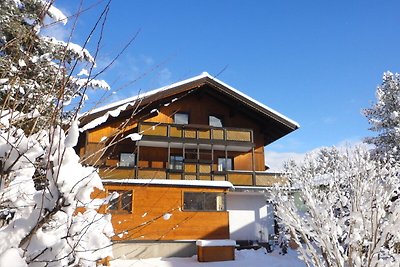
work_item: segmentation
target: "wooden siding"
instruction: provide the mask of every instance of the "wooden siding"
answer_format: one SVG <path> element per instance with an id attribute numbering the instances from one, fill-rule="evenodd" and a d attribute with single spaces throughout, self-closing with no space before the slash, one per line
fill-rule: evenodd
<path id="1" fill-rule="evenodd" d="M 139 154 L 139 160 L 138 164 L 139 168 L 161 168 L 165 169 L 169 166 L 167 166 L 168 158 L 168 151 L 166 148 L 152 147 L 140 147 Z"/>
<path id="2" fill-rule="evenodd" d="M 104 179 L 123 179 L 134 178 L 135 176 L 135 171 L 134 169 L 124 168 L 100 168 L 99 171 L 99 175 Z"/>
<path id="3" fill-rule="evenodd" d="M 115 233 L 114 240 L 186 240 L 209 239 L 225 239 L 229 238 L 229 229 L 228 212 L 224 211 L 220 212 L 193 212 L 183 211 L 183 192 L 187 191 L 194 192 L 225 192 L 225 189 L 217 188 L 194 188 L 146 185 L 141 186 L 137 185 L 105 185 L 106 190 L 133 190 L 132 214 L 112 214 L 112 222 Z M 103 196 L 106 193 L 97 191 L 92 197 Z M 165 213 L 170 213 L 172 216 L 168 219 L 162 218 Z"/>
<path id="4" fill-rule="evenodd" d="M 237 108 L 225 104 L 206 93 L 194 93 L 178 99 L 167 106 L 158 107 L 159 112 L 150 114 L 148 110 L 142 111 L 148 115 L 140 114 L 136 116 L 143 118 L 143 122 L 168 123 L 173 123 L 173 117 L 176 112 L 189 113 L 189 123 L 197 125 L 208 125 L 208 119 L 209 115 L 217 116 L 222 119 L 224 127 L 233 128 L 242 128 L 252 130 L 252 137 L 249 132 L 236 131 L 226 132 L 222 129 L 215 128 L 211 131 L 207 129 L 189 131 L 173 126 L 169 126 L 169 136 L 179 138 L 191 138 L 196 136 L 201 139 L 225 140 L 235 142 L 252 140 L 254 148 L 246 152 L 228 151 L 227 156 L 233 159 L 233 170 L 250 171 L 265 171 L 264 146 L 264 135 L 256 122 L 244 114 L 237 112 Z M 138 160 L 137 164 L 139 169 L 150 168 L 163 170 L 164 173 L 168 168 L 168 152 L 167 148 L 141 146 L 139 153 L 135 142 L 127 139 L 110 146 L 111 139 L 115 141 L 130 133 L 139 131 L 135 117 L 126 123 L 127 115 L 121 115 L 120 118 L 113 118 L 108 122 L 87 132 L 77 149 L 85 164 L 110 167 L 114 168 L 118 166 L 120 153 L 138 153 Z M 203 158 L 211 163 L 186 167 L 196 169 L 189 172 L 197 172 L 202 175 L 201 179 L 209 179 L 211 171 L 217 171 L 218 157 L 225 158 L 225 151 L 214 150 L 214 155 Z M 167 135 L 168 125 L 159 125 L 155 127 L 149 126 L 142 128 L 143 134 L 152 135 Z M 152 174 L 147 171 L 141 173 L 146 177 L 152 177 L 165 178 L 164 174 L 156 173 Z M 183 155 L 183 149 L 170 149 L 171 155 Z M 170 179 L 179 179 L 180 174 L 170 174 Z M 116 178 L 120 175 L 111 174 L 106 177 Z M 123 121 L 126 125 L 120 126 Z M 235 180 L 244 180 L 236 177 Z"/>
<path id="5" fill-rule="evenodd" d="M 235 259 L 235 247 L 233 246 L 209 246 L 203 247 L 197 246 L 197 258 L 199 262 L 205 262 L 226 261 L 230 261 Z"/>

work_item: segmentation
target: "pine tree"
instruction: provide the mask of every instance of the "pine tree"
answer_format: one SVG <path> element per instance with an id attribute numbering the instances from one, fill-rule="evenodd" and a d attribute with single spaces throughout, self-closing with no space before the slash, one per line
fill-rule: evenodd
<path id="1" fill-rule="evenodd" d="M 376 146 L 375 151 L 378 155 L 384 153 L 389 153 L 393 155 L 396 160 L 400 160 L 400 76 L 398 73 L 394 74 L 390 72 L 386 72 L 383 76 L 383 81 L 381 85 L 377 87 L 376 95 L 377 101 L 372 107 L 363 111 L 371 126 L 370 130 L 378 133 L 377 137 L 369 137 L 364 140 L 368 143 Z"/>

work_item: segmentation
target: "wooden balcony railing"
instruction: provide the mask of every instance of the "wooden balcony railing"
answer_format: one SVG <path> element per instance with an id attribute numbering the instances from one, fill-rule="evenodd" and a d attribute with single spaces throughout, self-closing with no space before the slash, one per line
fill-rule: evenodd
<path id="1" fill-rule="evenodd" d="M 142 135 L 147 136 L 153 136 L 175 138 L 195 139 L 206 140 L 234 141 L 239 142 L 253 142 L 253 133 L 251 129 L 235 128 L 220 128 L 202 125 L 191 125 L 169 124 L 161 123 L 143 122 L 139 124 L 139 131 Z"/>
<path id="2" fill-rule="evenodd" d="M 110 169 L 100 168 L 99 173 L 102 178 L 107 179 L 160 179 L 183 180 L 201 180 L 228 181 L 237 186 L 254 186 L 267 187 L 277 185 L 275 184 L 282 185 L 286 183 L 287 179 L 278 174 L 263 172 L 241 171 L 214 172 L 210 171 L 202 173 L 203 172 L 195 172 L 195 170 L 175 170 L 148 168 L 138 169 L 136 170 L 132 168 L 116 168 Z"/>

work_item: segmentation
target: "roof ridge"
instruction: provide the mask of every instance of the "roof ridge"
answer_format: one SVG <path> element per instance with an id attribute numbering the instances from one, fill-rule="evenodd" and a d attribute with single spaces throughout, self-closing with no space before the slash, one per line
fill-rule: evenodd
<path id="1" fill-rule="evenodd" d="M 170 88 L 173 88 L 187 83 L 201 79 L 207 77 L 213 79 L 213 77 L 207 72 L 202 72 L 201 74 L 187 79 L 176 82 L 175 83 L 160 87 L 140 94 L 117 101 L 108 104 L 100 107 L 98 108 L 92 109 L 80 115 L 80 117 L 83 116 L 96 113 L 102 111 L 115 107 L 126 104 L 130 102 L 135 101 L 162 91 L 164 91 Z"/>

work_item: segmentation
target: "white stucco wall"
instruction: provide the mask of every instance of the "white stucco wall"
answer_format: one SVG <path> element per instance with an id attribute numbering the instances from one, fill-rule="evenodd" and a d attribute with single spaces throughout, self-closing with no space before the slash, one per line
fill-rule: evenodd
<path id="1" fill-rule="evenodd" d="M 268 241 L 268 236 L 274 233 L 274 226 L 273 207 L 267 203 L 265 195 L 261 193 L 231 192 L 227 194 L 227 209 L 229 212 L 230 238 L 236 240 L 249 240 Z"/>

